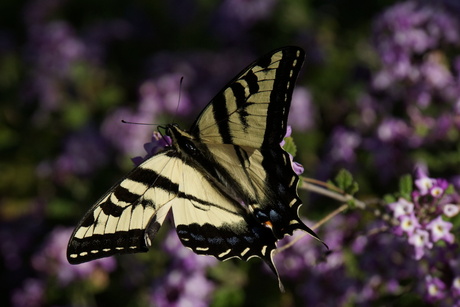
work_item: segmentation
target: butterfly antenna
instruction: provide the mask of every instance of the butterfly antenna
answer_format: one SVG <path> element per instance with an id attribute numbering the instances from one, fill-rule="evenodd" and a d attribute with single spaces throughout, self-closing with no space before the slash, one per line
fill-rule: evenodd
<path id="1" fill-rule="evenodd" d="M 133 122 L 124 120 L 123 118 L 121 121 L 121 122 L 125 124 L 143 125 L 154 126 L 156 125 L 157 127 L 158 125 L 159 124 L 149 123 Z"/>
<path id="2" fill-rule="evenodd" d="M 175 118 L 177 115 L 178 114 L 181 100 L 182 93 L 182 89 L 183 81 L 184 77 L 183 76 L 180 78 L 179 85 L 179 94 L 177 103 L 175 112 L 174 113 L 171 123 L 175 123 Z"/>

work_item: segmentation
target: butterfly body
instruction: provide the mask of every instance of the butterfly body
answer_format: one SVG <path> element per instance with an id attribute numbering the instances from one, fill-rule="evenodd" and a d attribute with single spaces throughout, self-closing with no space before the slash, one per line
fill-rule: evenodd
<path id="1" fill-rule="evenodd" d="M 70 263 L 79 263 L 120 253 L 147 251 L 154 237 L 169 211 L 172 211 L 172 218 L 181 242 L 198 254 L 212 255 L 221 260 L 237 257 L 246 260 L 252 257 L 261 257 L 277 275 L 272 257 L 278 240 L 298 229 L 304 230 L 317 237 L 299 218 L 298 212 L 301 202 L 297 194 L 298 177 L 293 171 L 289 154 L 283 150 L 280 144 L 286 132 L 288 114 L 293 88 L 304 57 L 303 51 L 296 47 L 286 47 L 271 52 L 249 66 L 237 76 L 206 106 L 188 132 L 175 125 L 168 125 L 165 132 L 172 140 L 170 146 L 141 164 L 115 185 L 91 208 L 74 231 L 68 246 L 68 258 Z"/>

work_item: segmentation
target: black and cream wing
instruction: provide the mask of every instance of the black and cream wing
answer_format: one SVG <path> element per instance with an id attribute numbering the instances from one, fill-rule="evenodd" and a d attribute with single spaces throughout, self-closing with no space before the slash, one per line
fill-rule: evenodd
<path id="1" fill-rule="evenodd" d="M 67 248 L 67 258 L 70 263 L 75 264 L 84 262 L 99 258 L 121 253 L 146 252 L 154 236 L 163 222 L 172 205 L 172 200 L 176 199 L 179 189 L 179 176 L 182 163 L 173 150 L 168 150 L 151 158 L 132 171 L 122 180 L 110 189 L 86 214 L 77 226 L 72 235 Z"/>
<path id="2" fill-rule="evenodd" d="M 122 253 L 146 252 L 159 228 L 170 210 L 180 238 L 185 245 L 199 254 L 212 255 L 221 260 L 236 257 L 246 260 L 255 256 L 265 259 L 272 269 L 276 272 L 271 260 L 271 251 L 276 247 L 271 231 L 259 223 L 249 212 L 247 208 L 215 187 L 213 181 L 207 180 L 200 171 L 189 165 L 172 149 L 151 158 L 129 173 L 124 179 L 109 190 L 88 212 L 76 228 L 68 245 L 67 256 L 70 263 L 75 264 Z"/>
<path id="3" fill-rule="evenodd" d="M 214 173 L 214 176 L 225 180 L 225 185 L 231 186 L 231 190 L 248 206 L 256 218 L 268 227 L 272 227 L 275 238 L 280 239 L 286 234 L 291 234 L 296 229 L 302 229 L 314 235 L 312 231 L 300 221 L 297 212 L 301 204 L 297 191 L 298 177 L 293 170 L 290 155 L 281 148 L 280 143 L 286 133 L 289 110 L 295 83 L 304 59 L 304 51 L 297 47 L 284 47 L 267 54 L 248 66 L 214 97 L 196 120 L 191 129 L 191 134 L 204 145 L 199 150 L 205 153 L 208 159 L 213 161 L 206 172 Z"/>
<path id="4" fill-rule="evenodd" d="M 218 191 L 224 199 L 210 201 L 217 206 L 210 206 L 199 219 L 178 214 L 186 211 L 187 201 L 183 205 L 183 209 L 179 210 L 179 205 L 172 208 L 178 234 L 183 244 L 189 247 L 197 253 L 213 255 L 222 260 L 232 257 L 247 259 L 254 256 L 262 257 L 276 274 L 272 257 L 277 241 L 297 229 L 306 231 L 317 238 L 316 234 L 301 221 L 297 213 L 301 203 L 297 193 L 298 177 L 293 170 L 289 154 L 283 150 L 280 144 L 286 132 L 287 119 L 294 85 L 303 61 L 304 53 L 299 47 L 285 47 L 268 54 L 252 64 L 227 85 L 205 108 L 192 127 L 190 132 L 196 148 L 192 161 L 193 168 L 198 169 L 208 178 L 212 178 L 209 187 L 203 187 L 207 191 Z M 225 204 L 234 208 L 243 208 L 233 212 L 238 212 L 238 218 L 234 220 L 216 204 Z"/>
<path id="5" fill-rule="evenodd" d="M 246 206 L 230 195 L 223 189 L 216 188 L 216 182 L 212 179 L 208 179 L 194 167 L 183 164 L 182 182 L 178 197 L 173 201 L 172 214 L 177 233 L 183 244 L 199 254 L 212 255 L 220 260 L 224 260 L 235 257 L 245 260 L 256 256 L 264 259 L 276 273 L 276 268 L 272 265 L 271 252 L 276 247 L 272 232 L 257 221 Z"/>
<path id="6" fill-rule="evenodd" d="M 202 112 L 189 131 L 202 141 L 207 143 L 226 144 L 231 144 L 256 148 L 277 144 L 281 142 L 286 133 L 287 125 L 287 120 L 292 94 L 298 74 L 303 63 L 305 54 L 303 50 L 297 47 L 284 47 L 267 54 L 251 64 L 238 75 L 221 91 L 216 95 Z"/>

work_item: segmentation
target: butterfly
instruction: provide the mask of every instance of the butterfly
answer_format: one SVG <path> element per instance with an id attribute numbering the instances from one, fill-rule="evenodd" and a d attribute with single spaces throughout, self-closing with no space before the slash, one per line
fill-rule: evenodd
<path id="1" fill-rule="evenodd" d="M 202 111 L 188 132 L 173 124 L 166 126 L 166 133 L 172 140 L 170 145 L 135 168 L 116 184 L 90 208 L 75 229 L 68 244 L 67 255 L 69 263 L 76 264 L 121 253 L 146 252 L 168 213 L 172 211 L 172 219 L 182 244 L 198 254 L 212 255 L 220 260 L 236 257 L 245 260 L 254 257 L 261 257 L 279 278 L 273 259 L 277 241 L 299 229 L 317 238 L 316 234 L 299 219 L 298 210 L 302 203 L 297 193 L 298 177 L 292 167 L 290 156 L 280 145 L 286 133 L 288 115 L 294 86 L 304 59 L 304 50 L 290 46 L 272 51 L 251 64 L 241 72 L 220 91 Z"/>

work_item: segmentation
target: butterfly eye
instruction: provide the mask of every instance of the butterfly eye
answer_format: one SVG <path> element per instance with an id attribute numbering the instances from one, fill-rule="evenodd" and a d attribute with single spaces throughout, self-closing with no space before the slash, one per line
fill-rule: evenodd
<path id="1" fill-rule="evenodd" d="M 193 156 L 197 155 L 198 151 L 196 147 L 192 142 L 188 141 L 187 140 L 184 144 L 186 150 L 188 154 Z"/>

